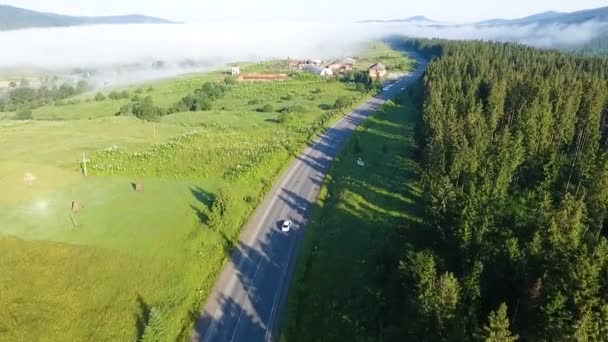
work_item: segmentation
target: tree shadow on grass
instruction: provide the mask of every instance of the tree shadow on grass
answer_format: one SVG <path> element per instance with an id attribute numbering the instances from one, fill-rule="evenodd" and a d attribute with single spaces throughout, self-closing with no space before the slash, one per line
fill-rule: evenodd
<path id="1" fill-rule="evenodd" d="M 191 204 L 190 206 L 197 218 L 201 224 L 208 224 L 210 219 L 209 214 L 211 210 L 215 197 L 212 193 L 205 190 L 200 187 L 191 187 L 190 190 L 193 196 L 197 201 L 197 205 Z"/>
<path id="2" fill-rule="evenodd" d="M 146 325 L 148 324 L 151 307 L 144 301 L 142 297 L 138 293 L 136 300 L 139 307 L 139 312 L 136 318 L 136 323 L 137 341 L 139 341 L 143 335 Z"/>

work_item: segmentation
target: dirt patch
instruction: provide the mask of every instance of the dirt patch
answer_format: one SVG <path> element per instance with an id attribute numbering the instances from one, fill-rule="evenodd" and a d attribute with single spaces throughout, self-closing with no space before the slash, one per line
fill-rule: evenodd
<path id="1" fill-rule="evenodd" d="M 238 76 L 237 80 L 243 82 L 268 81 L 284 81 L 289 79 L 289 76 L 286 74 L 255 74 L 251 73 L 253 74 L 242 74 Z"/>

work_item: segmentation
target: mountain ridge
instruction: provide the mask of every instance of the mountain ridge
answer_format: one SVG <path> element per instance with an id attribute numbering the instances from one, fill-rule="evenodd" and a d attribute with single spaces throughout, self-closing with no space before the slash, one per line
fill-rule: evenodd
<path id="1" fill-rule="evenodd" d="M 74 16 L 45 12 L 41 12 L 23 8 L 7 5 L 0 5 L 0 31 L 4 31 L 33 28 L 63 27 L 102 24 L 169 24 L 178 23 L 166 19 L 138 14 L 132 14 L 112 16 Z"/>

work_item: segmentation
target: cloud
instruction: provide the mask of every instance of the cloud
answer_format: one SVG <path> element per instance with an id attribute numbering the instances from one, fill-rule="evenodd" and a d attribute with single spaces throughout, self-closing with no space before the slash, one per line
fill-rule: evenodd
<path id="1" fill-rule="evenodd" d="M 514 41 L 540 47 L 565 47 L 589 41 L 608 26 L 604 23 L 590 22 L 578 25 L 559 25 L 539 26 L 535 25 L 515 26 L 480 27 L 471 25 L 421 25 L 401 23 L 363 24 L 335 24 L 274 22 L 262 23 L 234 23 L 225 22 L 205 24 L 152 25 L 108 25 L 39 29 L 0 32 L 0 46 L 6 47 L 0 55 L 0 70 L 19 68 L 65 70 L 76 68 L 98 68 L 97 77 L 104 83 L 122 83 L 137 80 L 165 77 L 189 71 L 210 69 L 229 62 L 262 60 L 272 58 L 290 58 L 313 57 L 325 59 L 335 57 L 356 54 L 365 42 L 396 34 L 418 37 L 435 37 L 451 39 L 478 39 L 504 41 Z M 151 67 L 156 61 L 164 61 L 162 67 Z"/>

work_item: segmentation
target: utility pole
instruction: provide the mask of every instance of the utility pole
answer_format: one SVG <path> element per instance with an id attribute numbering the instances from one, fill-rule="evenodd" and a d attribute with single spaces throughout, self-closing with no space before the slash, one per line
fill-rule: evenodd
<path id="1" fill-rule="evenodd" d="M 87 165 L 88 160 L 87 160 L 84 152 L 83 151 L 82 158 L 83 172 L 85 177 L 87 177 L 88 176 Z"/>

